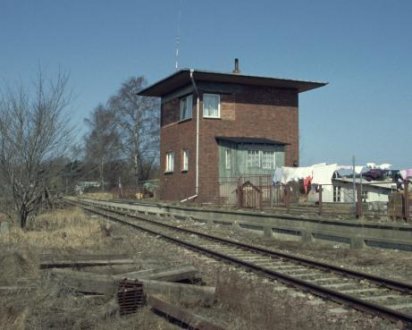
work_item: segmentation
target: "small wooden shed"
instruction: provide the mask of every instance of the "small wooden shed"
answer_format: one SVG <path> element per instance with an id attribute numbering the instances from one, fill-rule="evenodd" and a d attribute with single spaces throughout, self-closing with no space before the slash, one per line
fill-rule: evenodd
<path id="1" fill-rule="evenodd" d="M 249 181 L 246 181 L 246 182 L 239 186 L 238 190 L 239 206 L 243 208 L 247 208 L 260 209 L 262 208 L 262 193 L 261 189 L 260 189 Z"/>

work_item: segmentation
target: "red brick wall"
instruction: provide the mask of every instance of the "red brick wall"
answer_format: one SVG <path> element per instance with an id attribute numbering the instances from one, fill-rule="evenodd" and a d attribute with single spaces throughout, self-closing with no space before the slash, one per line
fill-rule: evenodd
<path id="1" fill-rule="evenodd" d="M 162 105 L 161 126 L 160 163 L 160 198 L 163 200 L 181 200 L 195 194 L 195 130 L 196 120 L 194 119 L 179 122 L 179 101 L 176 98 Z M 169 174 L 165 173 L 166 153 L 171 151 L 175 153 L 175 157 L 174 172 Z M 189 164 L 187 172 L 181 172 L 183 157 L 182 153 L 184 149 L 189 151 Z M 193 117 L 195 117 L 196 104 L 193 107 Z"/>
<path id="2" fill-rule="evenodd" d="M 215 136 L 266 138 L 288 143 L 285 150 L 285 166 L 292 166 L 294 161 L 299 161 L 298 128 L 298 93 L 293 90 L 269 88 L 262 88 L 254 86 L 232 86 L 225 86 L 225 93 L 221 95 L 221 119 L 202 118 L 202 101 L 200 105 L 200 148 L 199 171 L 200 180 L 199 201 L 209 201 L 218 194 L 218 147 Z M 161 176 L 161 199 L 168 200 L 180 200 L 195 194 L 195 167 L 196 97 L 193 97 L 193 120 L 177 123 L 179 103 L 176 99 L 162 105 L 161 156 L 162 172 L 165 167 L 165 153 L 169 151 L 175 151 L 175 170 L 173 174 L 166 174 Z M 188 173 L 181 173 L 181 149 L 188 149 L 190 153 Z"/>

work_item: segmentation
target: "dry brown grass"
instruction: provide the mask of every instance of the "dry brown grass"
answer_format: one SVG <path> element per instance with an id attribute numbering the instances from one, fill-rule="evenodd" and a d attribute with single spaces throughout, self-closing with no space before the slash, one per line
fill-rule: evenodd
<path id="1" fill-rule="evenodd" d="M 219 274 L 217 286 L 217 297 L 223 308 L 237 316 L 230 325 L 230 329 L 261 329 L 307 329 L 312 328 L 316 329 L 316 325 L 310 316 L 311 312 L 309 308 L 303 308 L 305 304 L 304 301 L 294 300 L 292 305 L 292 299 L 274 291 L 272 286 L 265 286 L 254 281 L 243 278 L 236 272 L 225 272 Z M 298 317 L 290 311 L 296 308 L 300 309 L 302 314 Z M 279 304 L 279 295 L 281 295 L 282 304 Z"/>
<path id="2" fill-rule="evenodd" d="M 26 322 L 28 314 L 28 308 L 21 308 L 13 306 L 6 306 L 3 301 L 0 307 L 0 324 L 3 330 L 4 329 L 22 330 L 26 329 Z"/>
<path id="3" fill-rule="evenodd" d="M 0 236 L 0 245 L 18 246 L 19 249 L 26 248 L 38 250 L 64 250 L 68 249 L 81 248 L 86 250 L 91 247 L 95 247 L 101 245 L 104 239 L 101 229 L 102 221 L 97 219 L 90 219 L 79 209 L 72 209 L 68 210 L 57 210 L 38 216 L 30 223 L 26 232 L 15 226 L 11 227 L 8 235 Z"/>
<path id="4" fill-rule="evenodd" d="M 329 313 L 327 304 L 315 305 L 308 304 L 308 300 L 315 299 L 309 294 L 303 294 L 302 297 L 291 295 L 290 290 L 278 291 L 274 290 L 273 284 L 267 281 L 262 282 L 246 278 L 235 271 L 224 271 L 218 275 L 217 290 L 217 298 L 226 316 L 231 315 L 231 320 L 226 329 L 246 330 L 253 329 L 286 329 L 290 330 L 307 329 L 326 329 L 330 330 L 349 329 L 393 329 L 397 327 L 389 322 L 353 311 L 349 311 L 341 315 Z M 350 314 L 352 321 L 348 322 L 347 318 Z"/>
<path id="5" fill-rule="evenodd" d="M 38 260 L 37 255 L 33 253 L 27 249 L 19 249 L 14 248 L 10 249 L 2 249 L 0 252 L 0 285 L 14 285 L 18 283 L 21 278 L 32 279 L 38 278 L 39 274 L 39 264 Z"/>
<path id="6" fill-rule="evenodd" d="M 121 226 L 107 227 L 106 222 L 97 218 L 88 216 L 79 209 L 74 208 L 66 210 L 58 210 L 36 217 L 26 232 L 12 226 L 9 235 L 0 237 L 0 281 L 9 285 L 28 277 L 37 281 L 38 290 L 28 293 L 22 292 L 16 295 L 0 296 L 0 329 L 175 329 L 174 326 L 161 319 L 155 318 L 147 308 L 134 315 L 123 319 L 116 314 L 106 314 L 105 309 L 113 297 L 103 297 L 87 298 L 69 290 L 59 283 L 50 280 L 47 272 L 40 273 L 38 269 L 39 254 L 44 253 L 63 254 L 67 256 L 81 254 L 129 254 L 138 255 L 143 262 L 146 257 L 149 263 L 144 263 L 143 268 L 150 268 L 165 265 L 171 254 L 177 256 L 179 252 L 158 239 L 140 236 Z M 387 323 L 379 323 L 370 318 L 360 319 L 358 323 L 345 323 L 345 317 L 331 315 L 325 312 L 325 305 L 313 306 L 307 304 L 308 298 L 291 297 L 288 293 L 274 291 L 272 284 L 250 279 L 234 271 L 220 271 L 217 283 L 217 295 L 222 315 L 221 320 L 230 329 L 330 329 L 388 329 Z M 217 312 L 210 312 L 210 318 L 220 324 L 220 318 Z M 99 267 L 98 272 L 104 271 Z"/>
<path id="7" fill-rule="evenodd" d="M 111 313 L 106 311 L 106 308 L 112 298 L 108 297 L 87 298 L 83 296 L 74 295 L 70 292 L 64 292 L 53 286 L 49 283 L 45 282 L 43 287 L 34 293 L 22 295 L 18 297 L 1 297 L 0 312 L 0 329 L 57 329 L 61 330 L 70 329 L 142 329 L 176 329 L 164 320 L 154 317 L 148 308 L 144 308 L 137 313 L 128 317 L 120 317 L 118 313 Z"/>
<path id="8" fill-rule="evenodd" d="M 9 234 L 0 236 L 0 286 L 21 285 L 36 286 L 36 291 L 21 291 L 17 294 L 0 295 L 0 329 L 149 329 L 172 329 L 176 328 L 163 320 L 153 316 L 149 309 L 144 309 L 135 315 L 123 319 L 116 314 L 106 314 L 107 305 L 113 297 L 108 296 L 91 298 L 78 294 L 51 280 L 47 271 L 39 271 L 39 265 L 40 253 L 51 253 L 56 256 L 62 255 L 66 258 L 80 254 L 124 254 L 136 252 L 140 247 L 134 245 L 126 240 L 115 240 L 111 235 L 123 234 L 122 229 L 115 227 L 115 234 L 103 219 L 87 216 L 81 209 L 73 208 L 65 210 L 58 210 L 43 214 L 35 218 L 25 232 L 17 227 L 11 226 Z"/>

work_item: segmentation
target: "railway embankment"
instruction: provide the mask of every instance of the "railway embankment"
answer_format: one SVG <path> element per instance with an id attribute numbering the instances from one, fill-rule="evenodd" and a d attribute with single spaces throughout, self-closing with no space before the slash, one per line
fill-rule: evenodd
<path id="1" fill-rule="evenodd" d="M 188 219 L 213 225 L 230 226 L 261 233 L 266 237 L 274 237 L 287 240 L 297 240 L 317 242 L 328 242 L 334 244 L 343 244 L 353 248 L 374 247 L 412 251 L 412 224 L 397 222 L 381 222 L 358 219 L 336 219 L 329 217 L 320 217 L 306 216 L 305 214 L 295 215 L 256 211 L 222 209 L 189 205 L 179 205 L 163 203 L 88 200 L 93 203 L 106 205 L 127 210 L 142 214 L 155 215 L 159 217 L 170 217 L 183 220 Z"/>

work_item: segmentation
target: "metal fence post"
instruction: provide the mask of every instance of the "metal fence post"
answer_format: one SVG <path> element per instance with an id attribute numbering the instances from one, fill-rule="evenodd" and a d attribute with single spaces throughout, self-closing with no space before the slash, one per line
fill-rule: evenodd
<path id="1" fill-rule="evenodd" d="M 284 196 L 285 206 L 288 211 L 289 211 L 290 207 L 290 190 L 289 190 L 290 188 L 288 184 L 286 184 L 285 187 L 284 192 Z"/>
<path id="2" fill-rule="evenodd" d="M 360 186 L 358 186 L 356 190 L 357 195 L 356 204 L 356 217 L 359 218 L 362 216 L 362 195 Z"/>
<path id="3" fill-rule="evenodd" d="M 259 176 L 258 181 L 259 181 L 259 185 L 258 188 L 260 189 L 259 200 L 260 198 L 259 203 L 259 209 L 262 209 L 263 197 L 263 193 L 264 191 L 262 183 L 262 176 Z"/>
<path id="4" fill-rule="evenodd" d="M 319 185 L 319 215 L 322 215 L 323 211 L 323 194 L 322 196 L 323 189 L 322 185 Z"/>
<path id="5" fill-rule="evenodd" d="M 404 179 L 404 206 L 403 213 L 404 219 L 407 221 L 409 221 L 410 210 L 409 209 L 409 183 L 407 178 L 405 181 Z"/>
<path id="6" fill-rule="evenodd" d="M 243 202 L 243 192 L 241 186 L 241 178 L 239 178 L 237 186 L 238 196 L 238 208 L 242 208 Z"/>
<path id="7" fill-rule="evenodd" d="M 273 184 L 270 180 L 268 183 L 269 187 L 269 191 L 270 203 L 270 208 L 274 207 L 273 206 Z"/>

